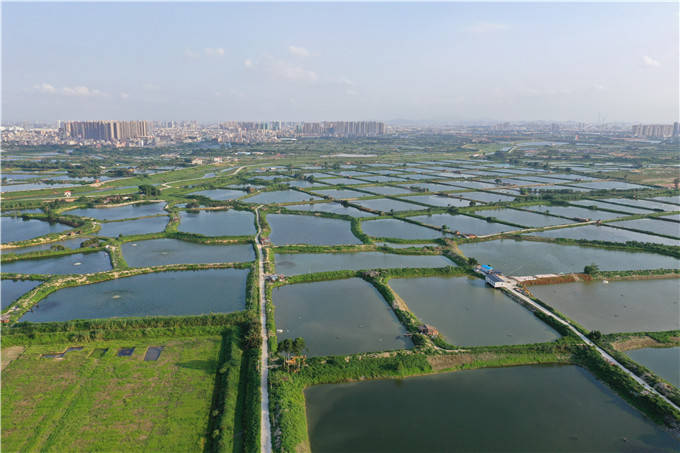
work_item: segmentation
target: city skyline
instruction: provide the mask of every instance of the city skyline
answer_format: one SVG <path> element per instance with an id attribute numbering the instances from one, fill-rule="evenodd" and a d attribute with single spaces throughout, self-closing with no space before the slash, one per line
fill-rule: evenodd
<path id="1" fill-rule="evenodd" d="M 401 119 L 428 122 L 539 120 L 668 124 L 678 120 L 678 4 L 421 4 L 190 4 L 163 3 L 145 4 L 3 4 L 3 121 L 48 121 L 97 118 L 160 119 L 194 118 L 201 121 L 279 118 L 294 121 L 320 121 L 334 118 L 392 121 Z"/>

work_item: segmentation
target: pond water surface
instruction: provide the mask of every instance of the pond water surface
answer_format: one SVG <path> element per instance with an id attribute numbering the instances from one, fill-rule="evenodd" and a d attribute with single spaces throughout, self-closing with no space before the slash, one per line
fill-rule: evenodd
<path id="1" fill-rule="evenodd" d="M 15 273 L 46 274 L 71 274 L 92 273 L 106 271 L 111 269 L 110 258 L 106 252 L 94 252 L 85 254 L 79 253 L 51 258 L 45 258 L 14 261 L 2 264 L 2 272 Z"/>
<path id="2" fill-rule="evenodd" d="M 207 211 L 204 210 L 196 212 L 182 212 L 180 215 L 180 224 L 177 231 L 200 234 L 207 236 L 237 236 L 252 235 L 256 233 L 256 229 L 254 224 L 255 218 L 254 214 L 248 211 L 239 211 L 235 210 L 221 211 Z"/>
<path id="3" fill-rule="evenodd" d="M 27 292 L 42 283 L 42 281 L 26 280 L 0 280 L 0 309 L 4 310 L 6 308 L 11 305 L 14 301 Z"/>
<path id="4" fill-rule="evenodd" d="M 625 352 L 629 356 L 635 361 L 649 369 L 676 387 L 680 389 L 680 347 L 671 347 L 667 348 L 646 348 L 635 350 Z"/>
<path id="5" fill-rule="evenodd" d="M 138 203 L 124 206 L 107 208 L 84 208 L 65 211 L 64 214 L 77 216 L 88 217 L 103 220 L 118 220 L 157 215 L 165 213 L 164 209 L 165 203 Z"/>
<path id="6" fill-rule="evenodd" d="M 57 233 L 71 229 L 72 227 L 63 224 L 55 223 L 51 224 L 47 222 L 33 219 L 28 220 L 24 220 L 20 217 L 0 216 L 0 232 L 2 243 L 6 243 L 26 240 L 52 233 Z"/>
<path id="7" fill-rule="evenodd" d="M 678 441 L 640 413 L 586 371 L 576 366 L 525 366 L 519 367 L 472 370 L 403 379 L 313 386 L 305 390 L 309 438 L 312 451 L 319 452 L 532 452 L 677 451 Z"/>
<path id="8" fill-rule="evenodd" d="M 129 266 L 136 267 L 154 266 L 172 264 L 216 263 L 223 262 L 245 262 L 254 260 L 254 253 L 252 244 L 220 245 L 211 245 L 164 238 L 159 239 L 124 243 L 121 248 L 125 259 Z"/>
<path id="9" fill-rule="evenodd" d="M 441 232 L 428 228 L 403 221 L 394 219 L 380 219 L 378 220 L 362 222 L 361 226 L 364 233 L 370 236 L 377 237 L 385 237 L 401 239 L 431 239 L 438 238 L 442 236 Z"/>
<path id="10" fill-rule="evenodd" d="M 304 215 L 269 214 L 266 219 L 272 230 L 270 237 L 272 243 L 278 245 L 301 244 L 325 245 L 348 244 L 360 244 L 361 242 L 351 231 L 351 226 L 349 221 Z"/>

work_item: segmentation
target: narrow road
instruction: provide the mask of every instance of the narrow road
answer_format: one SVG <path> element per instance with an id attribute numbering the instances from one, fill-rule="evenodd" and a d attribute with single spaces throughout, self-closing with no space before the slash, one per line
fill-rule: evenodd
<path id="1" fill-rule="evenodd" d="M 271 453 L 272 449 L 271 436 L 271 427 L 269 409 L 268 380 L 268 334 L 266 324 L 266 304 L 264 282 L 264 251 L 260 241 L 261 233 L 262 229 L 260 224 L 259 213 L 260 205 L 255 209 L 257 228 L 257 233 L 255 238 L 256 246 L 258 253 L 258 279 L 260 303 L 260 311 L 261 333 L 262 340 L 260 364 L 261 380 L 261 425 L 260 429 L 261 435 L 261 452 L 266 453 Z"/>
<path id="2" fill-rule="evenodd" d="M 542 313 L 552 318 L 568 328 L 578 336 L 583 342 L 592 347 L 609 363 L 616 366 L 628 375 L 649 392 L 655 394 L 675 409 L 676 411 L 680 412 L 680 407 L 679 407 L 652 387 L 639 377 L 616 360 L 608 353 L 594 343 L 571 324 L 556 315 L 535 302 L 523 294 L 519 292 L 514 288 L 506 288 L 506 290 L 526 303 Z"/>

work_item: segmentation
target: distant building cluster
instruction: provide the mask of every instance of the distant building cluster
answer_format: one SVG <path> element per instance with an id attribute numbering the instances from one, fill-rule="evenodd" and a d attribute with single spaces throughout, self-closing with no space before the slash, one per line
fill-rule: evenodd
<path id="1" fill-rule="evenodd" d="M 145 121 L 68 121 L 61 124 L 60 131 L 64 137 L 75 139 L 79 139 L 112 142 L 121 142 L 136 138 L 147 137 L 151 135 L 151 128 L 149 122 Z"/>
<path id="2" fill-rule="evenodd" d="M 648 124 L 646 125 L 640 124 L 632 126 L 632 133 L 635 137 L 656 138 L 660 138 L 660 139 L 680 136 L 680 123 L 676 122 L 673 124 Z"/>
<path id="3" fill-rule="evenodd" d="M 332 122 L 305 122 L 298 126 L 297 133 L 303 136 L 321 136 L 344 137 L 365 137 L 380 136 L 385 134 L 385 123 L 376 121 L 336 121 Z"/>

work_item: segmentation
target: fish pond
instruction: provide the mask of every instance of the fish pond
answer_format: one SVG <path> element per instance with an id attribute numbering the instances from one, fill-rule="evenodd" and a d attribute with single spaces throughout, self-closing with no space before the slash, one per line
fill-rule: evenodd
<path id="1" fill-rule="evenodd" d="M 51 294 L 41 301 L 32 311 L 25 314 L 20 320 L 33 322 L 66 321 L 76 319 L 91 319 L 117 317 L 185 315 L 195 315 L 211 313 L 226 313 L 245 309 L 245 297 L 246 281 L 249 271 L 240 269 L 210 269 L 198 271 L 181 271 L 146 274 L 82 286 L 62 289 Z"/>
<path id="2" fill-rule="evenodd" d="M 527 233 L 531 235 L 540 237 L 577 239 L 597 241 L 618 242 L 626 242 L 631 241 L 656 243 L 668 245 L 680 245 L 680 241 L 673 239 L 654 235 L 631 231 L 625 229 L 612 227 L 603 225 L 586 225 L 569 228 L 563 228 L 539 232 Z M 616 225 L 615 222 L 609 225 Z"/>
<path id="3" fill-rule="evenodd" d="M 440 255 L 413 255 L 393 254 L 377 252 L 362 252 L 358 253 L 296 254 L 275 254 L 276 272 L 286 275 L 295 275 L 307 273 L 323 272 L 339 270 L 358 270 L 400 268 L 434 268 L 450 266 L 456 266 L 453 262 Z"/>
<path id="4" fill-rule="evenodd" d="M 161 232 L 165 230 L 169 219 L 168 216 L 160 216 L 156 217 L 152 217 L 135 220 L 125 221 L 120 221 L 101 224 L 101 228 L 96 234 L 101 236 L 116 237 L 120 235 L 134 235 Z"/>
<path id="5" fill-rule="evenodd" d="M 354 201 L 351 203 L 376 211 L 381 211 L 385 212 L 396 211 L 401 211 L 422 210 L 427 209 L 425 206 L 392 199 L 382 198 L 378 199 Z"/>
<path id="6" fill-rule="evenodd" d="M 13 273 L 40 274 L 71 274 L 92 273 L 106 271 L 111 269 L 110 258 L 106 252 L 94 252 L 92 253 L 78 253 L 62 256 L 23 260 L 14 261 L 2 264 L 2 272 Z"/>
<path id="7" fill-rule="evenodd" d="M 286 209 L 294 211 L 306 211 L 325 212 L 346 215 L 352 217 L 366 217 L 375 216 L 375 214 L 352 207 L 345 207 L 339 203 L 329 202 L 331 203 L 319 203 L 295 205 L 286 206 Z"/>
<path id="8" fill-rule="evenodd" d="M 224 211 L 211 211 L 203 210 L 196 212 L 187 211 L 180 214 L 180 224 L 177 231 L 204 235 L 207 236 L 239 236 L 252 235 L 256 233 L 256 229 L 254 224 L 255 218 L 253 212 L 232 210 Z"/>
<path id="9" fill-rule="evenodd" d="M 73 228 L 65 224 L 54 223 L 50 224 L 49 222 L 34 219 L 24 220 L 20 217 L 1 216 L 0 219 L 0 233 L 2 240 L 2 244 L 6 243 L 26 240 L 52 233 L 59 233 Z"/>
<path id="10" fill-rule="evenodd" d="M 270 237 L 272 243 L 278 245 L 301 244 L 325 245 L 348 244 L 360 244 L 361 242 L 351 231 L 351 226 L 349 221 L 304 215 L 269 214 L 266 219 L 272 230 Z"/>
<path id="11" fill-rule="evenodd" d="M 412 217 L 409 218 L 429 225 L 440 227 L 446 225 L 449 231 L 459 231 L 466 234 L 487 235 L 508 231 L 517 230 L 517 227 L 480 219 L 473 217 L 462 215 L 438 214 L 433 215 Z"/>
<path id="12" fill-rule="evenodd" d="M 164 207 L 165 203 L 137 203 L 123 206 L 107 208 L 84 208 L 65 211 L 64 214 L 85 217 L 89 217 L 101 220 L 118 220 L 165 214 Z"/>
<path id="13" fill-rule="evenodd" d="M 251 244 L 222 245 L 213 245 L 183 241 L 174 239 L 157 239 L 144 241 L 130 242 L 121 245 L 123 255 L 128 265 L 134 267 L 141 267 L 174 264 L 215 263 L 230 262 L 245 262 L 254 260 L 254 252 Z"/>
<path id="14" fill-rule="evenodd" d="M 480 369 L 409 378 L 313 386 L 305 390 L 308 431 L 312 451 L 331 452 L 473 452 L 484 452 L 667 451 L 677 451 L 678 441 L 640 413 L 584 369 L 576 366 L 524 366 L 518 367 Z"/>
<path id="15" fill-rule="evenodd" d="M 441 232 L 418 225 L 395 219 L 381 219 L 372 221 L 365 221 L 361 223 L 362 230 L 366 234 L 373 237 L 383 237 L 401 239 L 431 239 L 438 238 L 442 236 Z"/>
<path id="16" fill-rule="evenodd" d="M 227 200 L 231 200 L 239 198 L 246 195 L 248 193 L 240 190 L 226 189 L 215 189 L 211 190 L 207 190 L 195 192 L 190 193 L 189 195 L 197 195 L 207 197 L 211 199 L 220 201 Z"/>
<path id="17" fill-rule="evenodd" d="M 458 245 L 460 249 L 466 257 L 473 257 L 483 264 L 489 264 L 505 274 L 518 276 L 554 273 L 582 272 L 585 266 L 595 262 L 601 270 L 634 270 L 664 268 L 678 268 L 679 260 L 671 257 L 649 253 L 633 252 L 587 247 L 562 245 L 551 243 L 528 241 L 517 241 L 508 239 Z"/>
<path id="18" fill-rule="evenodd" d="M 269 204 L 286 203 L 307 201 L 320 199 L 321 198 L 298 191 L 292 190 L 281 191 L 263 192 L 242 200 L 244 203 L 265 204 Z"/>
<path id="19" fill-rule="evenodd" d="M 42 281 L 30 280 L 0 280 L 0 301 L 1 309 L 3 310 L 9 306 L 22 295 L 42 283 Z"/>
<path id="20" fill-rule="evenodd" d="M 401 349 L 413 347 L 411 340 L 405 336 L 406 330 L 398 321 L 394 313 L 378 292 L 370 283 L 358 278 L 289 285 L 275 288 L 273 292 L 273 300 L 275 307 L 276 328 L 282 330 L 278 335 L 278 340 L 301 337 L 305 339 L 309 354 L 313 356 L 330 355 L 343 355 L 364 352 Z"/>
<path id="21" fill-rule="evenodd" d="M 680 301 L 678 297 L 679 279 L 659 279 L 654 280 L 614 281 L 607 283 L 600 281 L 531 286 L 532 293 L 544 302 L 590 330 L 598 330 L 604 333 L 622 332 L 657 331 L 680 329 Z"/>
<path id="22" fill-rule="evenodd" d="M 630 358 L 649 369 L 659 376 L 678 388 L 680 388 L 680 347 L 671 347 L 667 348 L 646 348 L 635 350 L 625 352 Z"/>
<path id="23" fill-rule="evenodd" d="M 411 310 L 420 320 L 437 328 L 450 344 L 465 346 L 479 346 L 535 343 L 552 341 L 560 337 L 558 333 L 541 321 L 530 312 L 504 294 L 489 287 L 482 279 L 462 277 L 453 278 L 437 277 L 424 278 L 391 279 L 388 284 L 406 303 Z"/>

